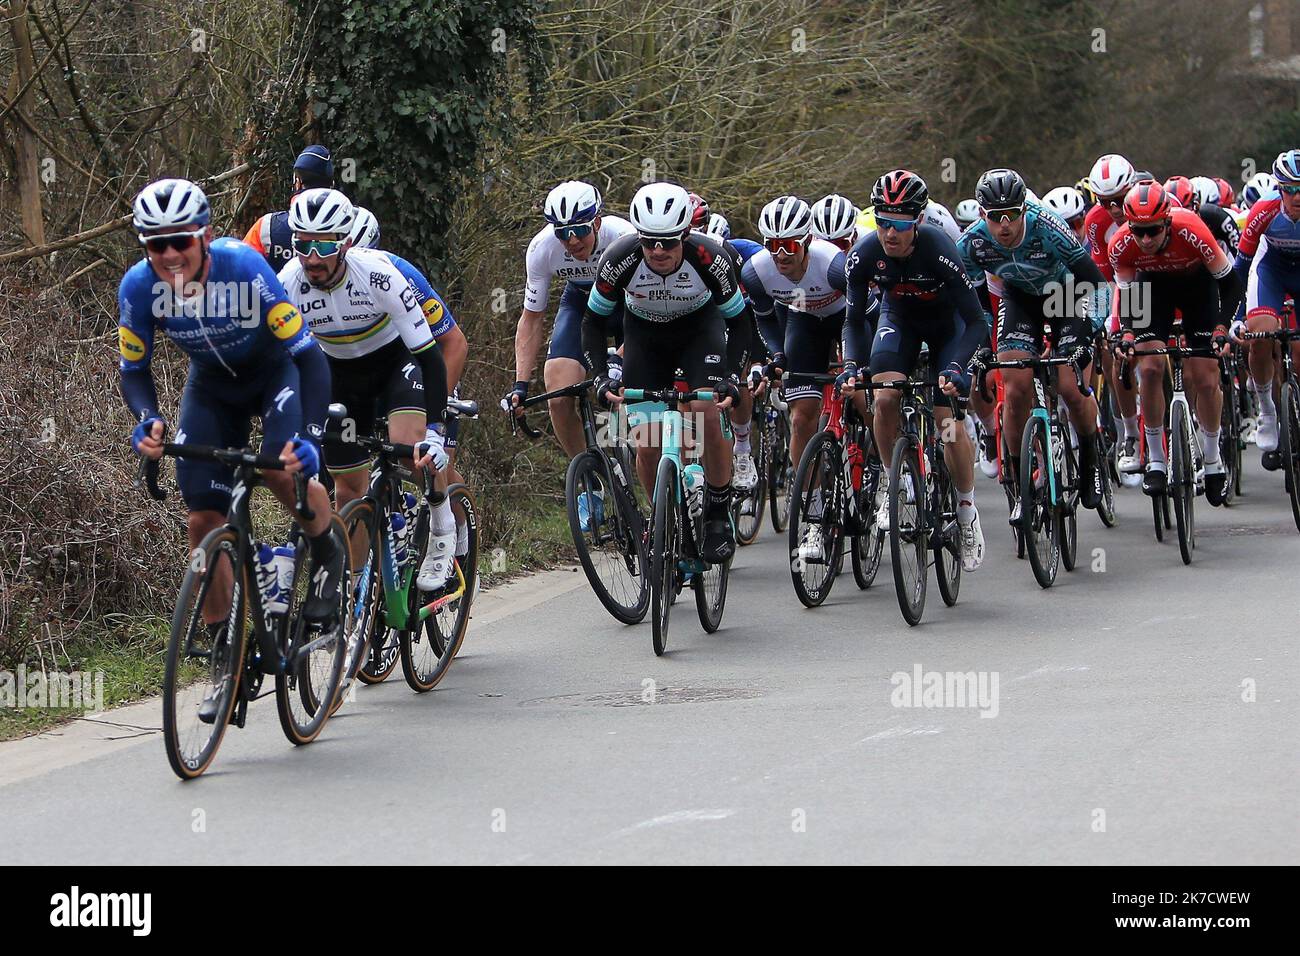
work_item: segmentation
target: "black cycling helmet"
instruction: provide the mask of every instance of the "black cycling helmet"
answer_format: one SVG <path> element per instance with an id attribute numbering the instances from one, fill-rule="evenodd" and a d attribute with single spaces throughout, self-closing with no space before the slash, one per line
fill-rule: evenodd
<path id="1" fill-rule="evenodd" d="M 982 209 L 1007 209 L 1024 205 L 1027 197 L 1027 188 L 1025 182 L 1018 172 L 1007 168 L 996 168 L 987 171 L 982 175 L 975 189 L 975 197 Z"/>
<path id="2" fill-rule="evenodd" d="M 928 188 L 923 179 L 915 173 L 907 170 L 898 169 L 887 173 L 878 179 L 872 188 L 871 201 L 875 214 L 897 214 L 915 217 L 925 210 L 928 203 Z"/>

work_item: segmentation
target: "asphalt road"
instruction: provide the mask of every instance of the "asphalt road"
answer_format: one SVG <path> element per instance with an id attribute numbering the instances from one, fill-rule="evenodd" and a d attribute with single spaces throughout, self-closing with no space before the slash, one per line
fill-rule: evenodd
<path id="1" fill-rule="evenodd" d="M 283 740 L 270 698 L 253 707 L 245 730 L 230 730 L 211 771 L 191 784 L 175 780 L 163 754 L 156 700 L 23 742 L 0 744 L 0 863 L 776 863 L 1293 864 L 1300 860 L 1300 733 L 1297 588 L 1300 542 L 1278 474 L 1262 473 L 1252 447 L 1244 499 L 1227 511 L 1199 506 L 1200 543 L 1191 567 L 1181 565 L 1175 540 L 1154 543 L 1147 501 L 1134 489 L 1120 493 L 1121 525 L 1106 531 L 1091 513 L 1081 520 L 1080 568 L 1043 592 L 1013 554 L 996 485 L 979 480 L 990 555 L 980 572 L 964 577 L 958 606 L 945 609 L 932 582 L 923 625 L 909 629 L 899 614 L 887 563 L 872 590 L 860 593 L 846 572 L 824 607 L 807 611 L 793 596 L 783 543 L 769 529 L 736 559 L 723 627 L 713 636 L 700 631 L 690 599 L 677 605 L 669 655 L 652 656 L 649 624 L 625 628 L 606 616 L 577 572 L 557 571 L 483 596 L 464 650 L 438 691 L 417 697 L 396 674 L 383 686 L 364 688 L 311 746 L 295 749 Z M 902 706 L 903 681 L 918 672 L 972 672 L 985 682 L 983 700 L 931 699 L 932 706 Z"/>

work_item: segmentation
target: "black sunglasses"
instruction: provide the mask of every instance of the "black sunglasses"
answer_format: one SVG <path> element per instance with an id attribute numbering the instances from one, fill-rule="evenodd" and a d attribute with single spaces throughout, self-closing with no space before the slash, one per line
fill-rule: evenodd
<path id="1" fill-rule="evenodd" d="M 647 249 L 653 249 L 657 247 L 667 251 L 671 251 L 679 246 L 682 240 L 677 237 L 654 237 L 640 236 L 640 242 L 643 248 Z"/>
<path id="2" fill-rule="evenodd" d="M 1154 237 L 1160 234 L 1166 228 L 1164 224 L 1148 225 L 1134 225 L 1130 224 L 1130 230 L 1135 236 L 1146 237 Z"/>
<path id="3" fill-rule="evenodd" d="M 202 234 L 202 230 L 158 236 L 140 236 L 140 241 L 150 253 L 160 254 L 171 248 L 184 252 L 192 248 Z"/>

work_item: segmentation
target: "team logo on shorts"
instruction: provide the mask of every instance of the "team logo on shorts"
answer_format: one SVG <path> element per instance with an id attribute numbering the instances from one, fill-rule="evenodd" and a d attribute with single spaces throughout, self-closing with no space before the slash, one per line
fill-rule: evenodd
<path id="1" fill-rule="evenodd" d="M 721 356 L 717 354 L 709 354 L 705 356 L 705 364 L 721 364 Z"/>

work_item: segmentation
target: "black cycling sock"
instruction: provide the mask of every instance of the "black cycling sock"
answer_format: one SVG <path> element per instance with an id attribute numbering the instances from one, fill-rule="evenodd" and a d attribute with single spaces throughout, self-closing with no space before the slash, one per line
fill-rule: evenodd
<path id="1" fill-rule="evenodd" d="M 324 564 L 334 557 L 336 547 L 329 527 L 317 536 L 308 538 L 311 557 L 318 564 Z"/>
<path id="2" fill-rule="evenodd" d="M 1089 469 L 1095 467 L 1096 461 L 1096 454 L 1095 435 L 1079 435 L 1080 445 L 1079 449 L 1080 457 L 1080 465 L 1082 469 Z"/>
<path id="3" fill-rule="evenodd" d="M 1015 483 L 1019 481 L 1021 470 L 1021 459 L 1017 456 L 1010 456 L 1007 460 L 1009 469 L 1009 473 Z"/>
<path id="4" fill-rule="evenodd" d="M 731 490 L 730 485 L 719 487 L 707 484 L 707 500 L 709 512 L 715 515 L 726 512 L 731 503 Z"/>

